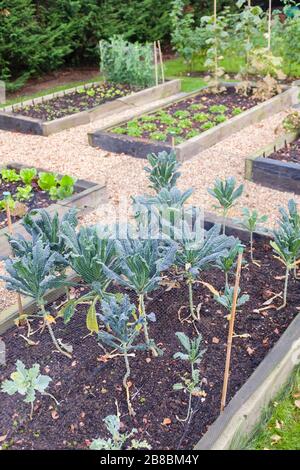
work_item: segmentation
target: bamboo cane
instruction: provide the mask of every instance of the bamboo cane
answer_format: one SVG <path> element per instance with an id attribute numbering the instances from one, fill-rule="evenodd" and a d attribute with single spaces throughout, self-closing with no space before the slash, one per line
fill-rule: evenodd
<path id="1" fill-rule="evenodd" d="M 156 41 L 154 41 L 154 47 L 153 45 L 154 55 L 154 59 L 155 75 L 155 81 L 157 87 L 158 84 L 158 76 L 157 59 L 157 54 Z"/>
<path id="2" fill-rule="evenodd" d="M 218 68 L 218 54 L 217 47 L 216 47 L 214 60 L 215 64 L 215 73 L 214 71 L 215 78 L 214 76 L 216 83 L 218 80 L 217 72 Z M 217 20 L 217 0 L 214 0 L 214 15 L 213 13 L 214 19 L 214 26 L 216 32 Z"/>
<path id="3" fill-rule="evenodd" d="M 165 80 L 164 67 L 162 54 L 160 41 L 158 41 L 158 47 L 160 62 L 161 67 L 161 71 L 162 83 L 165 83 Z"/>
<path id="4" fill-rule="evenodd" d="M 6 201 L 6 210 L 8 229 L 10 235 L 13 235 L 13 228 L 12 224 L 11 213 L 9 205 L 9 200 L 7 196 Z M 19 316 L 22 316 L 24 313 L 21 296 L 20 293 L 17 293 L 17 300 L 18 304 Z"/>
<path id="5" fill-rule="evenodd" d="M 221 413 L 225 409 L 229 377 L 230 371 L 230 366 L 232 345 L 232 341 L 233 335 L 237 301 L 239 289 L 241 270 L 243 254 L 243 251 L 241 251 L 238 257 L 236 273 L 236 277 L 234 289 L 232 305 L 229 326 L 227 345 L 226 359 L 225 366 L 223 386 L 222 392 L 221 405 Z"/>
<path id="6" fill-rule="evenodd" d="M 272 13 L 272 0 L 269 0 L 269 6 L 268 23 L 268 49 L 270 52 L 271 48 L 271 31 Z"/>

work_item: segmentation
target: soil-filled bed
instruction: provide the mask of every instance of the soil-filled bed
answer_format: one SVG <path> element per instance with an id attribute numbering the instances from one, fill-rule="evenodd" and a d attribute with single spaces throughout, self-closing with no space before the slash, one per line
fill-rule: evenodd
<path id="1" fill-rule="evenodd" d="M 293 163 L 300 163 L 300 138 L 299 138 L 291 143 L 287 144 L 282 148 L 268 155 L 268 158 L 279 161 L 283 161 Z"/>
<path id="2" fill-rule="evenodd" d="M 62 96 L 58 96 L 40 103 L 18 107 L 14 107 L 13 113 L 25 116 L 40 119 L 43 121 L 49 121 L 91 109 L 104 103 L 110 101 L 117 99 L 139 90 L 137 87 L 132 87 L 128 85 L 105 83 L 105 82 L 98 85 L 94 85 L 90 87 L 80 89 Z"/>
<path id="3" fill-rule="evenodd" d="M 105 361 L 103 349 L 99 347 L 95 337 L 88 336 L 85 322 L 87 306 L 81 306 L 69 324 L 65 325 L 60 317 L 54 326 L 57 337 L 74 346 L 73 356 L 71 360 L 53 351 L 53 345 L 46 331 L 30 338 L 38 344 L 30 346 L 19 336 L 27 334 L 25 327 L 13 327 L 2 336 L 7 348 L 7 366 L 1 369 L 0 380 L 7 379 L 14 369 L 16 360 L 21 359 L 28 368 L 37 362 L 41 365 L 41 373 L 47 373 L 53 380 L 50 384 L 49 390 L 61 404 L 57 407 L 51 398 L 41 396 L 35 406 L 34 419 L 29 421 L 29 406 L 19 397 L 1 394 L 0 435 L 7 435 L 5 442 L 6 447 L 16 449 L 48 449 L 87 448 L 91 440 L 98 437 L 108 437 L 103 420 L 107 415 L 116 413 L 115 399 L 119 404 L 123 429 L 129 431 L 134 427 L 139 431 L 138 438 L 146 439 L 153 449 L 191 449 L 219 415 L 221 390 L 225 358 L 228 323 L 225 310 L 214 301 L 211 293 L 199 282 L 194 287 L 194 302 L 200 305 L 201 320 L 197 327 L 203 336 L 204 357 L 199 367 L 202 379 L 202 390 L 207 394 L 201 398 L 194 398 L 193 407 L 198 409 L 188 427 L 175 418 L 184 418 L 187 408 L 187 398 L 182 391 L 173 391 L 172 386 L 190 370 L 185 362 L 173 358 L 174 353 L 181 350 L 174 332 L 183 331 L 191 337 L 197 334 L 192 324 L 183 320 L 187 317 L 188 295 L 187 286 L 181 282 L 180 288 L 173 288 L 166 292 L 165 286 L 147 298 L 146 311 L 156 313 L 158 322 L 150 324 L 151 335 L 164 351 L 163 357 L 153 358 L 146 352 L 138 352 L 135 358 L 130 358 L 132 372 L 131 381 L 132 402 L 137 416 L 131 420 L 128 415 L 122 380 L 124 373 L 123 358 L 119 357 Z M 232 398 L 252 373 L 296 316 L 300 298 L 299 283 L 291 275 L 287 308 L 276 310 L 282 299 L 276 298 L 269 306 L 263 304 L 283 289 L 283 268 L 280 262 L 273 257 L 272 249 L 267 241 L 256 242 L 255 258 L 261 262 L 261 266 L 250 263 L 248 253 L 242 270 L 241 291 L 250 295 L 250 300 L 237 315 L 235 327 L 235 336 L 233 346 L 228 399 Z M 210 283 L 219 290 L 224 289 L 224 274 L 216 268 L 203 274 L 202 280 Z M 52 307 L 52 311 L 58 310 L 63 298 Z M 82 294 L 83 288 L 76 290 L 76 295 Z M 165 418 L 169 419 L 169 424 L 163 424 Z M 38 327 L 36 320 L 32 327 Z M 136 297 L 130 293 L 134 302 Z"/>
<path id="4" fill-rule="evenodd" d="M 234 88 L 230 87 L 224 91 L 219 93 L 215 93 L 206 90 L 189 98 L 177 102 L 159 111 L 132 120 L 123 125 L 111 129 L 112 133 L 150 140 L 171 143 L 174 136 L 175 144 L 179 144 L 206 131 L 251 108 L 258 104 L 258 100 L 251 96 L 247 97 L 237 93 Z"/>

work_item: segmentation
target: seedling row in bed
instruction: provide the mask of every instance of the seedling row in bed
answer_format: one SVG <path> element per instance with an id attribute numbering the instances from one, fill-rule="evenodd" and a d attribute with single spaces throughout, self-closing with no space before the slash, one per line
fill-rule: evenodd
<path id="1" fill-rule="evenodd" d="M 40 119 L 43 121 L 49 121 L 60 118 L 91 109 L 104 103 L 125 96 L 138 90 L 138 88 L 127 85 L 119 85 L 105 82 L 100 84 L 91 86 L 88 88 L 83 87 L 70 93 L 66 93 L 65 95 L 53 97 L 53 98 L 43 102 L 20 107 L 16 106 L 13 110 L 13 114 L 20 114 L 24 116 Z"/>
<path id="2" fill-rule="evenodd" d="M 173 136 L 175 144 L 179 144 L 204 132 L 256 105 L 258 101 L 251 97 L 242 96 L 235 92 L 234 88 L 228 88 L 227 90 L 219 93 L 213 93 L 208 91 L 204 91 L 190 98 L 182 100 L 154 113 L 145 115 L 127 122 L 125 125 L 113 128 L 111 132 L 123 135 L 157 141 L 171 143 Z"/>
<path id="3" fill-rule="evenodd" d="M 300 256 L 300 235 L 297 205 L 291 200 L 287 210 L 281 209 L 279 225 L 270 238 L 262 235 L 258 241 L 252 234 L 266 218 L 245 208 L 239 223 L 244 230 L 242 243 L 237 237 L 227 235 L 227 219 L 223 217 L 223 227 L 215 224 L 199 238 L 192 237 L 197 208 L 183 206 L 192 191 L 180 192 L 176 187 L 178 165 L 173 153 L 149 157 L 149 180 L 157 195 L 136 197 L 134 207 L 137 225 L 128 229 L 127 237 L 114 237 L 107 227 L 78 227 L 73 213 L 67 215 L 62 223 L 55 224 L 55 233 L 47 236 L 50 221 L 37 220 L 31 227 L 32 240 L 25 244 L 17 237 L 11 243 L 15 254 L 6 264 L 9 276 L 4 279 L 9 289 L 31 296 L 36 302 L 36 312 L 1 335 L 6 345 L 7 363 L 1 375 L 2 395 L 1 421 L 7 430 L 7 436 L 2 444 L 6 448 L 26 449 L 73 448 L 112 449 L 114 445 L 126 448 L 191 449 L 219 415 L 229 318 L 232 308 L 236 261 L 243 254 L 242 274 L 239 288 L 227 402 L 234 396 L 295 318 L 300 297 L 299 282 L 293 272 Z M 136 237 L 140 229 L 144 235 L 148 218 L 142 210 L 142 206 L 159 217 L 158 227 L 166 227 L 166 220 L 182 211 L 185 220 L 192 215 L 192 226 L 180 234 L 171 222 L 169 236 L 154 238 Z M 233 177 L 223 181 L 218 180 L 209 192 L 219 202 L 224 217 L 242 193 L 243 185 L 237 187 Z M 26 387 L 27 399 L 25 403 L 17 399 L 19 391 L 15 371 L 23 376 L 31 375 L 36 394 Z M 45 296 L 49 289 L 64 286 L 68 294 L 47 305 Z M 65 279 L 67 268 L 72 268 L 81 281 L 72 285 Z M 110 441 L 118 430 L 125 440 Z M 44 227 L 42 238 L 36 228 Z"/>

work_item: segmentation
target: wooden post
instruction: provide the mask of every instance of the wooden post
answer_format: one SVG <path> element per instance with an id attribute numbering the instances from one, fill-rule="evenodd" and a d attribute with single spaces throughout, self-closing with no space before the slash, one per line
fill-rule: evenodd
<path id="1" fill-rule="evenodd" d="M 272 13 L 272 0 L 269 0 L 269 6 L 268 23 L 268 49 L 270 52 L 271 48 L 271 31 Z"/>
<path id="2" fill-rule="evenodd" d="M 155 81 L 157 87 L 158 84 L 158 76 L 157 59 L 157 54 L 156 41 L 154 41 L 153 49 L 154 53 L 154 59 L 155 75 Z"/>
<path id="3" fill-rule="evenodd" d="M 230 366 L 232 345 L 232 341 L 233 335 L 237 301 L 239 289 L 241 271 L 243 254 L 243 251 L 241 251 L 238 256 L 235 284 L 234 288 L 232 305 L 230 317 L 229 326 L 227 345 L 226 359 L 225 366 L 223 386 L 221 402 L 221 413 L 225 409 L 229 377 L 230 371 Z"/>
<path id="4" fill-rule="evenodd" d="M 218 52 L 216 47 L 215 54 L 215 59 L 214 57 L 215 66 L 214 77 L 216 82 L 218 82 L 217 69 L 218 71 Z M 217 22 L 217 0 L 214 0 L 214 26 L 216 30 Z M 217 86 L 217 83 L 216 84 Z"/>
<path id="5" fill-rule="evenodd" d="M 165 83 L 165 80 L 164 67 L 162 53 L 161 48 L 160 41 L 158 41 L 158 47 L 160 62 L 161 67 L 161 71 L 162 83 Z"/>

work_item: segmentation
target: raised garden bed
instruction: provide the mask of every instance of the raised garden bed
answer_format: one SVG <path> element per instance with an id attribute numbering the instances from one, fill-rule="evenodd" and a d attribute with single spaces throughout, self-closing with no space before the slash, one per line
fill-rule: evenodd
<path id="1" fill-rule="evenodd" d="M 236 93 L 233 84 L 226 84 L 226 91 L 214 95 L 208 86 L 199 91 L 188 94 L 170 105 L 157 109 L 155 113 L 142 114 L 131 121 L 121 120 L 113 126 L 104 126 L 99 130 L 89 133 L 89 142 L 91 146 L 118 153 L 122 153 L 141 158 L 146 158 L 149 153 L 170 150 L 172 146 L 172 137 L 174 138 L 176 155 L 179 161 L 189 159 L 227 137 L 249 125 L 259 121 L 292 105 L 298 101 L 298 88 L 293 86 L 270 100 L 260 103 L 250 97 L 243 97 Z"/>
<path id="2" fill-rule="evenodd" d="M 73 448 L 85 449 L 93 438 L 107 434 L 102 419 L 109 414 L 115 414 L 115 397 L 118 401 L 122 417 L 123 429 L 129 432 L 133 426 L 139 429 L 139 438 L 145 439 L 155 449 L 179 449 L 228 448 L 239 425 L 247 423 L 253 425 L 263 407 L 278 388 L 291 367 L 290 355 L 292 343 L 300 337 L 300 318 L 296 308 L 299 304 L 299 281 L 291 280 L 288 307 L 281 311 L 275 310 L 280 298 L 274 300 L 274 307 L 259 311 L 263 303 L 282 290 L 282 280 L 277 277 L 284 272 L 281 263 L 273 257 L 268 237 L 256 233 L 255 258 L 261 262 L 260 267 L 250 262 L 247 246 L 245 264 L 242 271 L 241 290 L 250 294 L 251 299 L 237 315 L 235 330 L 234 342 L 228 398 L 232 399 L 222 415 L 218 419 L 228 324 L 225 311 L 214 301 L 210 291 L 200 284 L 195 285 L 195 301 L 201 305 L 201 320 L 198 326 L 203 336 L 207 350 L 200 366 L 200 373 L 203 378 L 202 389 L 205 393 L 198 400 L 199 410 L 187 428 L 175 418 L 184 416 L 186 406 L 179 393 L 172 390 L 172 386 L 187 372 L 184 362 L 174 360 L 173 355 L 179 348 L 174 333 L 181 330 L 190 335 L 193 330 L 188 322 L 180 321 L 179 308 L 188 304 L 187 286 L 180 283 L 167 291 L 163 287 L 147 300 L 147 310 L 157 313 L 157 322 L 151 325 L 151 333 L 155 340 L 165 351 L 162 357 L 149 359 L 147 353 L 139 353 L 137 357 L 131 359 L 132 366 L 131 389 L 137 415 L 132 420 L 127 416 L 125 395 L 121 386 L 124 369 L 123 362 L 117 358 L 107 360 L 93 337 L 87 335 L 85 322 L 86 306 L 81 307 L 79 312 L 67 326 L 60 318 L 56 320 L 55 330 L 58 337 L 75 347 L 72 360 L 52 352 L 53 346 L 47 334 L 39 336 L 37 345 L 29 347 L 19 335 L 25 332 L 25 328 L 9 328 L 17 314 L 16 308 L 2 312 L 0 331 L 7 348 L 7 367 L 2 371 L 1 379 L 7 378 L 14 368 L 15 360 L 21 357 L 26 363 L 40 362 L 42 374 L 46 371 L 53 379 L 51 390 L 60 403 L 59 408 L 46 396 L 36 405 L 34 421 L 24 420 L 29 406 L 7 395 L 2 395 L 1 420 L 2 426 L 8 434 L 6 440 L 8 448 L 22 449 Z M 219 290 L 224 287 L 224 273 L 214 269 L 204 274 L 203 280 L 212 284 Z M 48 295 L 51 313 L 55 314 L 64 300 L 61 289 Z M 249 233 L 228 224 L 227 233 L 238 235 L 246 244 Z M 208 229 L 217 219 L 212 216 L 207 216 L 205 225 Z M 83 287 L 75 289 L 74 295 L 82 294 Z M 32 313 L 34 305 L 28 301 L 28 308 Z M 260 401 L 254 399 L 256 393 L 260 393 Z M 172 279 L 173 273 L 167 272 L 168 279 Z M 188 315 L 181 309 L 181 318 Z M 246 407 L 251 399 L 252 409 Z"/>
<path id="3" fill-rule="evenodd" d="M 300 194 L 300 143 L 299 134 L 290 134 L 292 133 L 281 136 L 272 143 L 247 158 L 245 162 L 245 178 L 258 184 L 278 190 L 292 192 L 296 194 Z"/>
<path id="4" fill-rule="evenodd" d="M 61 216 L 72 207 L 76 207 L 82 211 L 88 211 L 96 208 L 105 198 L 106 184 L 104 180 L 100 184 L 82 180 L 76 180 L 74 184 L 73 193 L 71 196 L 60 199 L 52 200 L 49 191 L 42 190 L 38 182 L 39 175 L 47 172 L 41 169 L 37 169 L 37 174 L 29 185 L 24 184 L 22 180 L 15 182 L 10 182 L 2 180 L 0 184 L 0 199 L 3 200 L 3 192 L 9 191 L 15 203 L 15 208 L 11 210 L 13 232 L 26 234 L 21 224 L 21 220 L 24 214 L 33 209 L 37 209 L 46 208 L 49 213 L 58 212 Z M 9 256 L 10 250 L 7 240 L 8 231 L 6 211 L 3 207 L 0 213 L 0 259 Z M 18 188 L 26 189 L 31 185 L 31 192 L 28 199 L 17 200 Z M 29 168 L 24 165 L 13 163 L 4 168 L 12 170 L 19 176 L 22 169 Z M 58 182 L 62 177 L 62 175 L 57 175 Z"/>
<path id="5" fill-rule="evenodd" d="M 95 119 L 108 117 L 112 114 L 134 109 L 135 106 L 139 106 L 157 100 L 162 99 L 179 92 L 180 88 L 180 80 L 173 80 L 154 87 L 138 91 L 125 85 L 116 85 L 98 82 L 56 93 L 32 100 L 26 101 L 20 104 L 7 107 L 0 109 L 0 129 L 47 136 L 57 132 L 94 121 Z"/>

